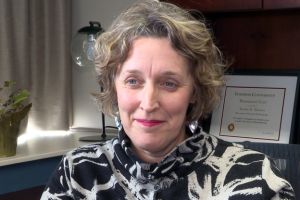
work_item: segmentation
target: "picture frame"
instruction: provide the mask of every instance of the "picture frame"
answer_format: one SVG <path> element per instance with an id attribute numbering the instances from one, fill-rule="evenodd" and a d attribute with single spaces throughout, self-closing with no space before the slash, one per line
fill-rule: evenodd
<path id="1" fill-rule="evenodd" d="M 299 72 L 297 71 L 252 71 L 241 71 L 225 74 L 225 85 L 222 89 L 220 103 L 212 113 L 210 121 L 209 133 L 227 141 L 240 142 L 246 141 L 259 142 L 282 143 L 294 143 L 294 135 L 297 128 L 295 124 L 298 119 L 297 113 L 299 90 Z"/>

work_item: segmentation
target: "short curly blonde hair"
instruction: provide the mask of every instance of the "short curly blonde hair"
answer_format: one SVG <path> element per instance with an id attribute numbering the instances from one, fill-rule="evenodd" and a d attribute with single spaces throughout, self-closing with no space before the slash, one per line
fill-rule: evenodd
<path id="1" fill-rule="evenodd" d="M 119 15 L 108 29 L 108 30 L 99 36 L 96 43 L 97 56 L 95 64 L 99 83 L 103 89 L 97 96 L 99 102 L 104 113 L 114 116 L 118 110 L 117 103 L 117 96 L 114 81 L 118 66 L 123 64 L 127 57 L 133 41 L 140 37 L 164 37 L 169 39 L 174 49 L 181 55 L 187 59 L 190 65 L 190 69 L 194 80 L 194 96 L 196 100 L 189 108 L 187 113 L 186 120 L 191 121 L 202 119 L 213 110 L 220 97 L 220 88 L 224 83 L 223 77 L 225 64 L 223 63 L 222 54 L 214 43 L 212 36 L 205 23 L 195 18 L 187 11 L 169 3 L 150 0 L 135 2 L 131 7 Z"/>

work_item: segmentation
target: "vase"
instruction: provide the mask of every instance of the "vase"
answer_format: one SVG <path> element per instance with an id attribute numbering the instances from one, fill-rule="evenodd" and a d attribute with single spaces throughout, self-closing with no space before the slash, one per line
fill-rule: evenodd
<path id="1" fill-rule="evenodd" d="M 0 121 L 0 157 L 7 157 L 16 155 L 17 143 L 18 133 L 19 135 L 20 122 L 14 123 L 9 123 L 7 119 L 6 121 L 5 119 Z"/>
<path id="2" fill-rule="evenodd" d="M 17 145 L 17 140 L 19 133 L 21 122 L 27 115 L 32 105 L 31 103 L 19 110 L 19 111 L 7 114 L 5 117 L 0 118 L 0 158 L 3 157 L 7 157 L 16 155 Z"/>

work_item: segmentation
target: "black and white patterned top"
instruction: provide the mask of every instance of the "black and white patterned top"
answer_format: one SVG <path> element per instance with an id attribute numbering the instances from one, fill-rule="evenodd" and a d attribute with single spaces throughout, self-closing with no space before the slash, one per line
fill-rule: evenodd
<path id="1" fill-rule="evenodd" d="M 129 140 L 125 133 L 120 130 L 119 137 L 102 144 L 87 145 L 72 151 L 66 154 L 46 187 L 41 200 L 65 200 L 69 199 L 84 200 L 150 200 L 154 199 L 175 200 L 196 200 L 200 199 L 211 200 L 238 200 L 295 199 L 293 190 L 289 183 L 281 177 L 273 162 L 264 154 L 244 148 L 237 144 L 226 142 L 199 130 L 198 133 L 194 134 L 182 143 L 168 155 L 160 163 L 154 164 L 145 163 L 137 158 L 131 150 Z"/>

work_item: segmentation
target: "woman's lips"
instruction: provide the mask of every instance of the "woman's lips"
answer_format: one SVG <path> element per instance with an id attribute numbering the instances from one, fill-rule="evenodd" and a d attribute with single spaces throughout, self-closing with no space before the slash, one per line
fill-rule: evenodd
<path id="1" fill-rule="evenodd" d="M 152 120 L 140 119 L 136 119 L 136 121 L 144 126 L 149 127 L 151 127 L 159 125 L 163 123 L 163 121 L 159 120 Z"/>

